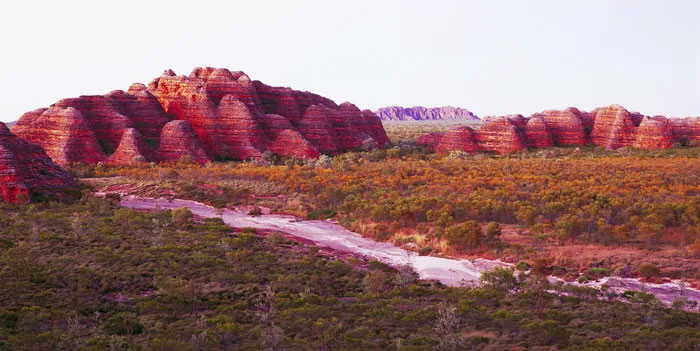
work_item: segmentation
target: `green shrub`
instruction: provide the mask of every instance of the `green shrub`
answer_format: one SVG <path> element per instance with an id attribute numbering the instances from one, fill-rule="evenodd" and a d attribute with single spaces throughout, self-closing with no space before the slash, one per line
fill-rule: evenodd
<path id="1" fill-rule="evenodd" d="M 138 320 L 135 314 L 124 312 L 119 312 L 104 320 L 103 329 L 109 334 L 124 336 L 125 335 L 135 335 L 143 333 L 144 329 Z"/>
<path id="2" fill-rule="evenodd" d="M 658 267 L 654 265 L 649 263 L 646 263 L 639 266 L 639 274 L 642 278 L 649 279 L 659 276 L 660 272 L 659 268 Z"/>

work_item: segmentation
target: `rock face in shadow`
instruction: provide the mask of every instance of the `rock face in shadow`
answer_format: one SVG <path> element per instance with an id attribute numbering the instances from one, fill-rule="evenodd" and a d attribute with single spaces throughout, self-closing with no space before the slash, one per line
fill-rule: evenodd
<path id="1" fill-rule="evenodd" d="M 428 108 L 421 106 L 408 107 L 392 106 L 379 108 L 375 113 L 381 120 L 392 121 L 411 121 L 434 120 L 479 120 L 479 118 L 470 111 L 463 108 L 448 106 Z"/>
<path id="2" fill-rule="evenodd" d="M 590 112 L 581 111 L 575 108 L 568 108 L 564 110 L 549 110 L 534 114 L 528 118 L 518 115 L 484 118 L 486 122 L 481 128 L 467 132 L 465 127 L 459 127 L 445 133 L 429 133 L 419 136 L 417 144 L 433 148 L 440 153 L 458 150 L 470 152 L 483 151 L 504 154 L 531 148 L 537 149 L 560 145 L 583 145 L 594 144 L 610 150 L 625 147 L 649 149 L 662 149 L 671 147 L 675 144 L 688 145 L 696 145 L 700 143 L 700 117 L 679 119 L 660 116 L 649 117 L 636 112 L 630 112 L 618 104 L 597 108 Z"/>
<path id="3" fill-rule="evenodd" d="M 13 130 L 20 137 L 39 144 L 59 164 L 108 162 L 114 164 L 131 164 L 135 159 L 149 161 L 178 159 L 182 156 L 193 156 L 196 160 L 260 158 L 265 150 L 292 157 L 318 157 L 321 153 L 335 154 L 371 145 L 386 147 L 389 141 L 379 118 L 367 109 L 363 111 L 349 103 L 338 104 L 317 94 L 298 91 L 284 87 L 272 87 L 258 81 L 252 81 L 245 73 L 222 68 L 200 67 L 193 70 L 188 76 L 177 75 L 171 70 L 166 71 L 147 85 L 138 83 L 132 84 L 126 92 L 117 90 L 104 95 L 86 96 L 61 100 L 47 108 L 29 112 L 22 116 Z M 198 149 L 188 153 L 169 143 L 180 137 L 193 143 L 188 127 L 205 153 Z M 187 128 L 182 125 L 164 134 L 164 126 L 175 119 L 187 122 Z M 164 143 L 163 135 L 171 138 Z"/>
<path id="4" fill-rule="evenodd" d="M 0 201 L 18 204 L 29 202 L 35 196 L 62 198 L 75 185 L 73 177 L 53 162 L 41 147 L 23 140 L 11 133 L 5 125 L 0 122 Z"/>

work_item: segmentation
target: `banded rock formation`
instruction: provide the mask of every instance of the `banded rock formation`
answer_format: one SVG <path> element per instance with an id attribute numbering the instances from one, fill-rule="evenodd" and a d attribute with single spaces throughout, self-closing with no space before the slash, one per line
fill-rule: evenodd
<path id="1" fill-rule="evenodd" d="M 305 157 L 316 157 L 323 153 L 334 154 L 358 148 L 369 144 L 383 147 L 390 143 L 378 117 L 367 109 L 363 111 L 350 103 L 336 104 L 331 100 L 315 94 L 279 87 L 272 87 L 250 79 L 245 73 L 219 68 L 204 67 L 194 69 L 189 76 L 177 75 L 169 69 L 147 85 L 135 83 L 126 92 L 117 90 L 102 96 L 85 96 L 61 100 L 48 108 L 29 112 L 22 116 L 13 130 L 18 136 L 42 146 L 53 160 L 60 164 L 108 162 L 114 164 L 134 163 L 134 159 L 149 161 L 174 160 L 186 155 L 200 162 L 205 162 L 216 158 L 244 159 L 261 157 L 263 152 L 270 151 L 284 156 Z M 188 152 L 174 143 L 180 139 L 197 149 Z M 187 126 L 180 123 L 173 125 L 166 131 L 164 127 L 173 120 L 183 121 Z"/>
<path id="2" fill-rule="evenodd" d="M 460 127 L 445 133 L 430 133 L 419 136 L 418 143 L 433 148 L 440 153 L 455 150 L 471 152 L 481 151 L 494 152 L 502 154 L 519 151 L 528 148 L 543 148 L 555 145 L 578 145 L 595 144 L 611 150 L 623 147 L 630 147 L 650 149 L 670 148 L 674 143 L 691 144 L 700 142 L 700 118 L 669 119 L 663 116 L 646 117 L 636 112 L 630 112 L 618 105 L 613 105 L 595 109 L 589 113 L 573 108 L 562 110 L 548 110 L 525 118 L 520 115 L 499 117 L 487 117 L 483 126 L 476 130 L 464 127 Z"/>
<path id="3" fill-rule="evenodd" d="M 375 111 L 375 113 L 381 120 L 392 121 L 404 121 L 441 120 L 479 120 L 479 118 L 470 111 L 463 108 L 449 106 L 428 108 L 422 106 L 406 107 L 408 108 L 397 106 L 390 106 L 386 107 L 382 107 Z"/>
<path id="4" fill-rule="evenodd" d="M 54 163 L 40 146 L 27 142 L 12 134 L 5 124 L 0 122 L 0 200 L 12 203 L 24 203 L 30 201 L 33 196 L 54 196 L 58 198 L 65 196 L 66 192 L 74 186 L 74 180 L 72 176 Z"/>

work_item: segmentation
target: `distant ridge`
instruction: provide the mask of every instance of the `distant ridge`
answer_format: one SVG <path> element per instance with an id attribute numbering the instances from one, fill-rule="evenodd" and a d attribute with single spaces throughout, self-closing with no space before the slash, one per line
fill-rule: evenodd
<path id="1" fill-rule="evenodd" d="M 389 106 L 380 108 L 374 112 L 384 121 L 411 121 L 434 120 L 479 120 L 479 118 L 470 111 L 463 108 L 448 106 L 427 108 L 422 106 L 406 107 L 408 108 L 397 106 Z"/>
<path id="2" fill-rule="evenodd" d="M 5 123 L 8 128 L 10 129 L 15 125 L 17 121 L 11 121 L 13 122 L 9 122 Z"/>

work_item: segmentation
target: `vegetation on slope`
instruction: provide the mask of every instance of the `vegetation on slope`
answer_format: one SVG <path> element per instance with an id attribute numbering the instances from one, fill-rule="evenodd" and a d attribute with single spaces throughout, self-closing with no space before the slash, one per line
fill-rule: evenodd
<path id="1" fill-rule="evenodd" d="M 353 153 L 312 161 L 270 159 L 271 164 L 249 163 L 212 164 L 205 167 L 183 164 L 176 164 L 137 168 L 77 168 L 77 174 L 97 177 L 122 176 L 97 182 L 103 188 L 132 191 L 153 196 L 167 194 L 208 202 L 218 206 L 253 204 L 271 206 L 273 210 L 315 218 L 333 216 L 350 229 L 378 240 L 389 240 L 425 253 L 498 257 L 515 262 L 551 255 L 562 268 L 555 273 L 573 279 L 590 268 L 606 268 L 610 274 L 636 275 L 642 263 L 651 263 L 660 267 L 662 276 L 700 280 L 700 178 L 699 148 L 682 148 L 660 151 L 625 150 L 612 152 L 594 148 L 563 148 L 504 156 L 456 153 L 444 156 L 405 146 L 360 153 Z M 488 223 L 497 227 L 499 235 L 488 235 Z"/>
<path id="2" fill-rule="evenodd" d="M 428 282 L 416 281 L 413 273 L 351 258 L 338 259 L 271 232 L 262 237 L 251 230 L 234 231 L 219 220 L 198 220 L 185 210 L 145 213 L 119 207 L 113 200 L 87 197 L 74 204 L 40 203 L 18 207 L 3 205 L 0 221 L 0 350 L 322 350 L 452 350 L 463 349 L 486 350 L 692 350 L 700 341 L 700 314 L 662 308 L 651 296 L 641 293 L 626 294 L 631 303 L 601 301 L 594 290 L 568 288 L 569 296 L 550 295 L 541 275 L 551 266 L 546 262 L 534 266 L 529 275 L 515 276 L 511 270 L 500 270 L 485 276 L 485 288 L 448 288 Z"/>

